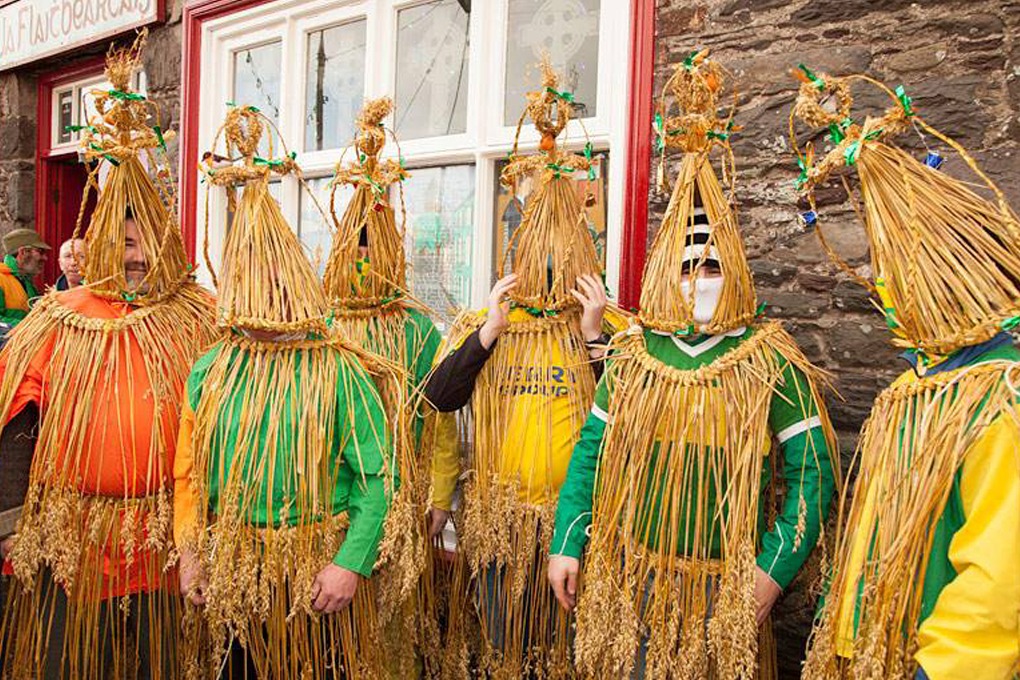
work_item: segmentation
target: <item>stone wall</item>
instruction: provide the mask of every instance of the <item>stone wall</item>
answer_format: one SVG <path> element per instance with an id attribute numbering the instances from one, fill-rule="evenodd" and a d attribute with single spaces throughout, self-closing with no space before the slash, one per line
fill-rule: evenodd
<path id="1" fill-rule="evenodd" d="M 5 72 L 0 73 L 0 235 L 16 228 L 35 227 L 35 168 L 37 121 L 37 93 L 39 76 L 68 66 L 79 60 L 103 54 L 109 45 L 104 42 Z M 179 130 L 180 110 L 181 38 L 180 18 L 184 0 L 169 0 L 167 23 L 151 27 L 148 46 L 144 55 L 144 67 L 147 77 L 149 97 L 160 105 L 164 129 Z M 175 164 L 177 143 L 174 139 L 168 146 Z"/>
<path id="2" fill-rule="evenodd" d="M 769 302 L 768 316 L 784 320 L 812 360 L 835 375 L 843 400 L 833 398 L 828 405 L 841 439 L 844 465 L 852 454 L 856 436 L 875 395 L 906 365 L 896 359 L 883 319 L 873 311 L 865 292 L 828 262 L 813 233 L 800 223 L 794 182 L 797 172 L 787 136 L 788 114 L 798 85 L 788 73 L 801 61 L 816 70 L 836 74 L 867 73 L 893 86 L 904 84 L 919 113 L 933 126 L 952 136 L 970 150 L 1015 206 L 1020 206 L 1020 39 L 1020 2 L 908 0 L 754 0 L 659 0 L 656 20 L 656 94 L 674 65 L 695 49 L 705 48 L 734 74 L 730 82 L 741 94 L 736 122 L 745 127 L 732 141 L 738 169 L 737 197 L 743 229 L 760 299 Z M 867 273 L 868 249 L 862 228 L 840 190 L 823 192 L 820 219 L 830 243 L 850 263 Z M 798 678 L 797 665 L 814 602 L 800 583 L 781 603 L 777 612 L 783 677 Z M 650 231 L 659 225 L 668 197 L 653 194 L 650 198 Z M 942 170 L 959 177 L 968 176 L 964 164 L 942 149 L 948 160 Z M 910 140 L 920 157 L 925 152 L 916 139 Z"/>

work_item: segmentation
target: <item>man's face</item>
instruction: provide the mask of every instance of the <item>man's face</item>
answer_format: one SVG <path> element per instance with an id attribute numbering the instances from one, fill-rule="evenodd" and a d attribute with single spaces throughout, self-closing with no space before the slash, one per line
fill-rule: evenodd
<path id="1" fill-rule="evenodd" d="M 16 258 L 18 263 L 18 268 L 21 273 L 28 276 L 35 276 L 41 273 L 47 257 L 47 251 L 38 248 L 30 247 L 23 247 L 18 250 Z"/>
<path id="2" fill-rule="evenodd" d="M 81 283 L 83 266 L 84 268 L 85 246 L 83 239 L 73 239 L 63 243 L 59 252 L 59 265 L 62 272 L 71 286 L 76 286 Z"/>
<path id="3" fill-rule="evenodd" d="M 722 277 L 722 272 L 718 267 L 711 265 L 704 264 L 698 269 L 697 278 L 700 280 L 708 280 L 717 279 Z M 691 275 L 686 267 L 681 278 L 682 283 L 686 283 L 690 281 Z"/>
<path id="4" fill-rule="evenodd" d="M 125 276 L 129 289 L 142 293 L 146 291 L 139 289 L 148 271 L 148 269 L 140 240 L 140 234 L 135 220 L 127 219 L 125 223 L 125 238 L 124 261 Z"/>

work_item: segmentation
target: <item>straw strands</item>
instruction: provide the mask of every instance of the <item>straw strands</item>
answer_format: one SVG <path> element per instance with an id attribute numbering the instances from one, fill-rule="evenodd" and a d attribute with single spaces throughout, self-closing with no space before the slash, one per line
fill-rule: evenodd
<path id="1" fill-rule="evenodd" d="M 888 324 L 903 339 L 896 344 L 912 347 L 931 357 L 948 354 L 957 349 L 987 340 L 1020 314 L 1020 222 L 998 189 L 961 146 L 925 123 L 913 109 L 907 96 L 894 94 L 878 82 L 859 75 L 840 79 L 821 75 L 822 88 L 812 83 L 802 83 L 799 98 L 791 113 L 791 136 L 797 117 L 811 125 L 826 123 L 841 132 L 833 138 L 841 140 L 820 161 L 814 162 L 812 148 L 798 154 L 804 167 L 802 185 L 813 205 L 813 189 L 843 167 L 858 167 L 864 224 L 871 245 L 872 267 L 876 280 L 884 281 Z M 896 134 L 913 127 L 936 137 L 957 151 L 995 198 L 994 202 L 978 195 L 968 185 L 923 164 L 891 143 Z M 857 124 L 851 117 L 850 84 L 864 82 L 879 88 L 895 102 L 882 116 Z M 834 90 L 839 96 L 840 112 L 825 114 L 817 100 Z M 842 122 L 828 122 L 839 115 Z"/>
<path id="2" fill-rule="evenodd" d="M 823 74 L 804 81 L 789 123 L 795 149 L 795 121 L 828 125 L 834 148 L 815 163 L 812 147 L 797 152 L 803 169 L 800 181 L 813 207 L 813 190 L 831 175 L 856 166 L 858 170 L 864 227 L 870 242 L 875 283 L 863 282 L 880 295 L 887 322 L 899 345 L 917 349 L 921 376 L 931 360 L 994 337 L 1020 313 L 1020 225 L 998 188 L 985 176 L 962 147 L 924 122 L 903 90 L 893 91 L 865 76 L 837 78 Z M 855 462 L 859 470 L 852 502 L 843 497 L 837 552 L 827 598 L 812 639 L 804 674 L 809 680 L 842 677 L 913 679 L 926 572 L 935 534 L 966 456 L 993 421 L 1005 418 L 1008 428 L 1020 427 L 1016 417 L 1016 364 L 993 360 L 894 385 L 880 394 L 862 431 Z M 896 135 L 911 128 L 930 134 L 955 150 L 996 199 L 984 199 L 963 183 L 922 164 L 892 143 Z M 852 120 L 851 84 L 870 83 L 896 102 L 879 117 L 867 117 L 862 124 Z M 825 99 L 833 94 L 838 102 L 835 112 L 824 107 Z M 852 656 L 844 643 L 853 638 Z"/>
<path id="3" fill-rule="evenodd" d="M 323 284 L 334 315 L 333 334 L 386 359 L 399 374 L 396 379 L 379 381 L 379 388 L 392 429 L 400 483 L 387 519 L 376 580 L 381 598 L 378 609 L 386 630 L 387 657 L 396 676 L 411 675 L 415 644 L 424 647 L 423 627 L 435 618 L 429 568 L 426 516 L 430 489 L 432 414 L 422 400 L 414 372 L 428 346 L 428 333 L 438 334 L 429 321 L 424 335 L 412 319 L 409 310 L 420 305 L 407 293 L 402 184 L 397 184 L 401 198 L 401 224 L 398 228 L 389 198 L 390 187 L 408 177 L 398 160 L 379 160 L 388 133 L 383 122 L 393 109 L 389 97 L 367 101 L 357 120 L 358 132 L 353 145 L 358 158 L 346 165 L 339 160 L 331 186 L 330 211 L 336 230 Z M 345 185 L 354 186 L 354 194 L 341 218 L 336 215 L 336 192 Z M 360 255 L 362 240 L 367 247 L 367 258 Z"/>
<path id="4" fill-rule="evenodd" d="M 216 138 L 225 138 L 228 158 L 235 150 L 241 154 L 239 163 L 206 169 L 211 185 L 231 187 L 245 183 L 224 248 L 220 324 L 226 332 L 208 362 L 198 398 L 192 442 L 196 466 L 191 480 L 205 514 L 187 548 L 198 555 L 208 579 L 207 602 L 200 626 L 191 626 L 189 659 L 211 658 L 213 674 L 235 640 L 247 649 L 262 677 L 287 678 L 323 677 L 328 669 L 341 669 L 347 678 L 376 678 L 382 671 L 376 587 L 362 583 L 353 604 L 342 613 L 321 617 L 311 610 L 311 588 L 316 575 L 338 552 L 348 520 L 345 512 L 333 514 L 339 490 L 381 482 L 388 505 L 398 484 L 391 440 L 379 397 L 364 368 L 372 370 L 381 385 L 403 385 L 400 369 L 337 335 L 327 335 L 328 299 L 297 239 L 267 190 L 270 173 L 300 172 L 291 154 L 279 159 L 256 157 L 262 133 L 273 125 L 251 106 L 232 107 Z M 343 479 L 343 458 L 360 478 Z M 254 331 L 275 333 L 275 340 L 261 340 Z M 379 458 L 378 465 L 361 456 L 366 450 Z M 348 458 L 352 446 L 357 460 Z"/>
<path id="5" fill-rule="evenodd" d="M 311 590 L 316 574 L 336 556 L 347 526 L 347 514 L 331 514 L 340 478 L 339 452 L 346 438 L 356 436 L 351 427 L 379 397 L 362 376 L 364 371 L 352 353 L 343 353 L 325 339 L 261 342 L 230 334 L 217 348 L 201 387 L 192 439 L 195 458 L 193 481 L 201 507 L 209 512 L 187 546 L 201 556 L 208 582 L 203 620 L 209 636 L 207 649 L 200 640 L 191 641 L 193 659 L 209 652 L 215 670 L 234 639 L 247 649 L 263 678 L 323 677 L 326 667 L 344 668 L 350 677 L 374 678 L 380 667 L 373 589 L 363 582 L 353 605 L 340 614 L 321 617 L 313 613 Z M 387 451 L 389 434 L 382 428 L 356 444 L 360 449 Z M 362 465 L 365 475 L 386 475 L 389 471 Z M 264 486 L 271 482 L 275 488 L 267 494 Z"/>
<path id="6" fill-rule="evenodd" d="M 935 526 L 946 508 L 955 479 L 967 453 L 995 420 L 1005 418 L 1009 428 L 1020 428 L 1016 412 L 1017 364 L 996 360 L 889 387 L 879 395 L 862 433 L 854 466 L 859 470 L 852 502 L 845 494 L 841 504 L 837 553 L 825 602 L 812 638 L 804 673 L 805 680 L 817 680 L 844 677 L 907 680 L 917 675 L 915 656 L 925 578 Z M 854 614 L 843 609 L 856 606 L 857 626 L 851 659 L 839 650 L 840 641 L 855 632 L 842 626 L 853 626 Z M 853 556 L 858 545 L 870 552 L 860 565 Z"/>
<path id="7" fill-rule="evenodd" d="M 565 467 L 594 395 L 595 382 L 580 326 L 581 308 L 570 293 L 580 275 L 598 275 L 599 267 L 583 208 L 570 175 L 575 169 L 587 169 L 588 158 L 559 151 L 554 138 L 564 129 L 572 113 L 568 93 L 558 92 L 559 79 L 547 62 L 542 65 L 542 89 L 528 94 L 528 104 L 517 129 L 529 115 L 542 136 L 541 153 L 521 158 L 514 151 L 501 179 L 510 188 L 522 175 L 535 173 L 537 182 L 512 243 L 517 243 L 513 269 L 520 281 L 511 296 L 511 320 L 478 377 L 470 406 L 473 445 L 464 495 L 463 520 L 458 523 L 458 535 L 478 590 L 483 642 L 481 664 L 486 677 L 511 678 L 534 674 L 541 677 L 570 677 L 573 673 L 570 657 L 570 619 L 557 604 L 545 580 L 555 504 Z M 454 348 L 483 323 L 480 315 L 468 312 L 457 319 L 449 337 Z M 451 597 L 451 620 L 463 616 L 469 603 L 462 597 Z M 563 389 L 558 392 L 542 376 L 561 375 Z"/>
<path id="8" fill-rule="evenodd" d="M 734 177 L 734 164 L 728 136 L 736 129 L 732 123 L 735 108 L 721 116 L 719 101 L 725 80 L 725 71 L 717 62 L 707 59 L 708 51 L 694 52 L 678 66 L 664 86 L 659 105 L 660 188 L 665 187 L 666 150 L 676 148 L 684 152 L 666 213 L 650 250 L 644 274 L 640 304 L 640 320 L 644 326 L 668 332 L 717 334 L 749 324 L 757 315 L 757 300 L 731 198 L 724 190 L 709 160 L 713 149 L 722 148 L 724 177 Z M 721 272 L 724 278 L 722 293 L 711 324 L 696 324 L 693 318 L 693 298 L 698 276 L 710 248 L 719 252 Z M 694 207 L 703 207 L 709 221 L 710 235 L 701 260 L 694 264 L 689 296 L 680 295 L 684 249 L 694 242 Z M 678 115 L 662 118 L 667 109 L 667 97 L 673 97 Z"/>
<path id="9" fill-rule="evenodd" d="M 818 405 L 830 451 L 835 451 L 835 440 L 817 386 L 827 379 L 805 359 L 790 336 L 776 323 L 760 325 L 752 337 L 712 363 L 690 372 L 672 369 L 647 352 L 641 333 L 618 335 L 606 379 L 613 387 L 592 515 L 592 538 L 578 607 L 576 653 L 579 668 L 593 677 L 628 677 L 640 642 L 647 635 L 647 676 L 679 678 L 758 678 L 758 640 L 753 593 L 762 468 L 770 450 L 769 405 L 790 363 L 808 377 L 807 385 L 796 385 L 802 408 L 811 400 Z M 821 465 L 820 454 L 808 441 L 804 453 L 806 465 Z M 720 515 L 712 511 L 714 502 L 723 509 Z"/>
<path id="10" fill-rule="evenodd" d="M 110 50 L 107 71 L 116 89 L 98 96 L 101 119 L 94 120 L 85 138 L 88 151 L 112 166 L 86 234 L 86 287 L 45 296 L 11 334 L 0 360 L 4 368 L 0 386 L 0 423 L 32 397 L 41 401 L 41 418 L 25 507 L 11 558 L 18 584 L 7 608 L 2 636 L 5 668 L 41 678 L 58 587 L 68 594 L 64 678 L 131 678 L 142 621 L 152 628 L 148 652 L 155 677 L 176 678 L 176 638 L 179 622 L 170 530 L 171 459 L 176 442 L 182 390 L 192 362 L 214 337 L 212 299 L 191 280 L 165 174 L 157 177 L 155 185 L 136 156 L 147 153 L 152 168 L 156 133 L 148 126 L 148 102 L 126 88 L 138 63 L 144 32 L 130 50 Z M 129 287 L 124 274 L 125 209 L 132 208 L 149 272 L 139 287 Z M 100 635 L 108 635 L 114 652 L 113 667 L 96 650 Z M 140 590 L 153 592 L 138 605 L 117 597 Z M 144 606 L 128 618 L 113 616 L 106 610 Z M 92 173 L 86 192 L 96 187 L 98 169 Z"/>
<path id="11" fill-rule="evenodd" d="M 214 140 L 214 150 L 221 137 L 225 139 L 228 158 L 236 151 L 243 155 L 240 164 L 206 171 L 209 185 L 231 187 L 240 182 L 246 182 L 241 197 L 236 204 L 232 222 L 224 245 L 223 262 L 223 280 L 219 282 L 219 324 L 221 328 L 237 327 L 264 331 L 325 333 L 327 309 L 326 298 L 311 266 L 304 255 L 296 235 L 289 227 L 278 205 L 269 194 L 268 180 L 271 173 L 286 174 L 295 171 L 293 160 L 289 155 L 280 161 L 259 159 L 255 154 L 268 120 L 252 107 L 232 107 Z"/>

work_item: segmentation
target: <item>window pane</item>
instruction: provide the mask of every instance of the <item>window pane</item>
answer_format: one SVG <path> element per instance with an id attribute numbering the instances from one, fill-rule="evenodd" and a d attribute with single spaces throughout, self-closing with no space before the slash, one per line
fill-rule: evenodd
<path id="1" fill-rule="evenodd" d="M 234 55 L 234 86 L 231 100 L 239 106 L 250 105 L 258 107 L 263 114 L 275 123 L 279 124 L 279 109 L 281 100 L 280 83 L 282 43 L 277 41 L 262 46 L 238 50 Z M 260 155 L 269 156 L 268 142 L 270 131 L 263 132 L 262 142 L 259 147 Z M 274 138 L 273 154 L 282 155 L 282 151 L 277 146 L 278 140 Z"/>
<path id="2" fill-rule="evenodd" d="M 533 188 L 532 177 L 525 177 L 518 183 L 516 195 L 511 195 L 510 191 L 499 182 L 498 177 L 508 161 L 501 160 L 496 163 L 496 179 L 497 185 L 494 223 L 496 227 L 493 258 L 493 282 L 498 275 L 501 261 L 506 272 L 511 271 L 513 252 L 507 252 L 513 234 L 520 225 Z M 595 179 L 590 181 L 586 172 L 576 172 L 573 176 L 577 194 L 584 206 L 590 195 L 595 202 L 585 210 L 589 231 L 594 241 L 601 265 L 604 271 L 606 259 L 606 237 L 607 215 L 606 208 L 609 152 L 597 152 L 592 156 L 595 163 Z"/>
<path id="3" fill-rule="evenodd" d="M 439 322 L 452 318 L 454 311 L 469 306 L 472 275 L 472 249 L 475 169 L 473 165 L 451 166 L 413 169 L 404 184 L 405 201 L 407 212 L 407 251 L 412 266 L 410 274 L 411 292 L 437 314 Z M 391 186 L 391 202 L 395 208 L 399 225 L 400 200 L 397 186 Z"/>
<path id="4" fill-rule="evenodd" d="M 592 117 L 596 115 L 598 70 L 599 22 L 601 0 L 509 0 L 507 34 L 504 117 L 504 125 L 511 126 L 516 124 L 525 104 L 525 93 L 540 86 L 540 71 L 536 66 L 541 60 L 543 53 L 548 52 L 552 66 L 562 75 L 561 88 L 573 93 L 575 98 L 574 108 L 578 117 Z"/>
<path id="5" fill-rule="evenodd" d="M 463 7 L 471 4 L 463 0 L 433 0 L 423 4 L 400 10 L 398 16 L 396 99 L 396 129 L 402 138 L 408 139 L 462 133 L 466 130 L 466 102 L 469 72 L 468 45 L 469 13 Z"/>
<path id="6" fill-rule="evenodd" d="M 66 128 L 74 124 L 73 117 L 73 90 L 67 90 L 58 94 L 58 103 L 57 120 L 58 130 L 57 139 L 58 143 L 68 143 L 72 141 L 72 132 Z"/>
<path id="7" fill-rule="evenodd" d="M 307 190 L 303 187 L 301 192 L 300 219 L 298 230 L 299 239 L 320 278 L 323 276 L 332 245 L 332 225 L 323 221 L 323 217 L 309 194 L 310 190 L 328 216 L 329 206 L 329 184 L 332 178 L 328 176 L 306 180 Z M 354 188 L 344 185 L 337 192 L 335 204 L 337 219 L 341 218 L 354 193 Z"/>
<path id="8" fill-rule="evenodd" d="M 366 20 L 353 22 L 313 32 L 308 35 L 308 58 L 306 71 L 305 150 L 318 150 L 339 148 L 347 145 L 354 133 L 354 122 L 364 100 Z"/>

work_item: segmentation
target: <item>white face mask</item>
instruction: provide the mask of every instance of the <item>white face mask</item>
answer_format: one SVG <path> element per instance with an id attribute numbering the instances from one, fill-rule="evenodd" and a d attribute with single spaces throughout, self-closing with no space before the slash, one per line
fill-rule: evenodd
<path id="1" fill-rule="evenodd" d="M 724 276 L 706 278 L 698 277 L 695 283 L 693 316 L 695 324 L 704 325 L 711 323 L 720 299 L 724 282 Z M 683 280 L 681 284 L 681 292 L 685 299 L 690 300 L 690 280 Z"/>

